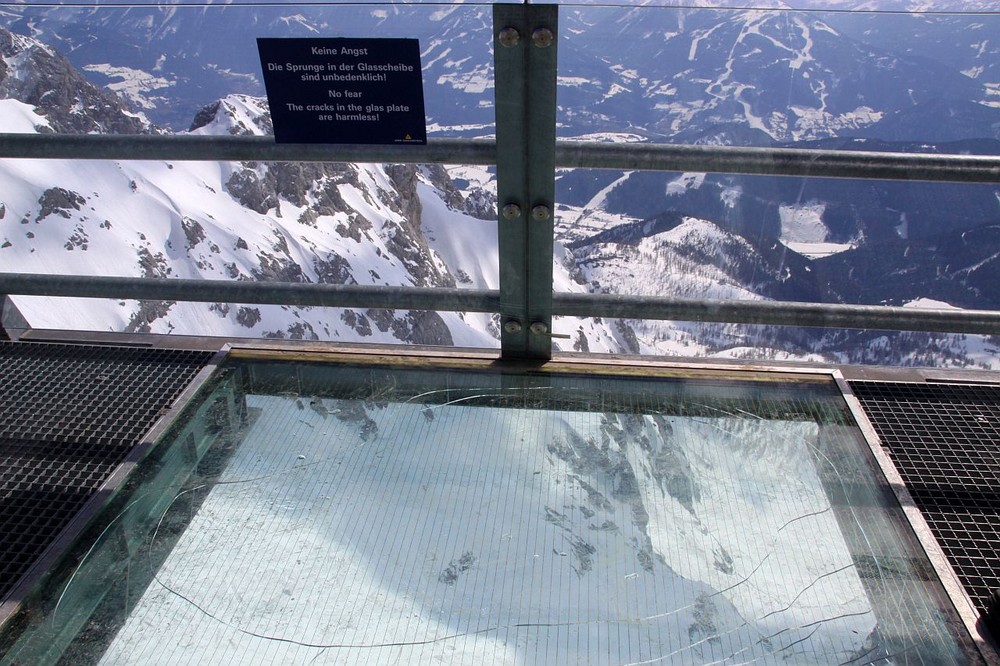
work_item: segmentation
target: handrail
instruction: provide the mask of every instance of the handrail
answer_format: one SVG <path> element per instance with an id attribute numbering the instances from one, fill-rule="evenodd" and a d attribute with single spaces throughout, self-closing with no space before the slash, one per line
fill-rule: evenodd
<path id="1" fill-rule="evenodd" d="M 302 144 L 276 143 L 272 136 L 134 135 L 0 134 L 0 158 L 210 161 L 307 162 L 398 163 L 432 163 L 488 165 L 496 163 L 496 142 L 487 140 L 441 139 L 431 141 L 426 145 Z"/>
<path id="2" fill-rule="evenodd" d="M 678 171 L 786 176 L 956 182 L 1000 182 L 1000 156 L 910 153 L 848 150 L 835 150 L 637 143 L 596 143 L 561 141 L 556 143 L 556 166 L 562 167 L 599 168 L 629 170 Z"/>
<path id="3" fill-rule="evenodd" d="M 558 140 L 555 146 L 555 165 L 559 168 L 586 168 L 663 171 L 682 171 L 789 176 L 981 183 L 1000 182 L 1000 156 L 884 152 L 880 151 L 835 150 L 629 143 L 611 143 Z M 0 134 L 0 158 L 214 161 L 287 161 L 495 165 L 497 160 L 496 141 L 481 139 L 432 139 L 426 145 L 278 144 L 268 136 L 127 135 Z"/>
<path id="4" fill-rule="evenodd" d="M 608 294 L 554 293 L 552 314 L 566 316 L 669 320 L 699 322 L 831 328 L 841 328 L 981 334 L 1000 334 L 1000 311 L 908 308 L 896 306 L 880 306 L 774 301 L 695 299 Z"/>
<path id="5" fill-rule="evenodd" d="M 0 273 L 0 294 L 43 296 L 259 304 L 357 308 L 493 312 L 499 311 L 499 291 L 450 288 L 425 288 L 394 286 L 355 285 L 187 279 L 146 278 L 119 276 L 90 276 L 43 274 Z"/>
<path id="6" fill-rule="evenodd" d="M 0 293 L 20 295 L 204 302 L 414 310 L 496 312 L 500 310 L 500 291 L 489 290 L 211 280 L 0 273 Z M 733 301 L 584 293 L 554 293 L 552 311 L 555 316 L 598 317 L 833 328 L 853 328 L 904 331 L 925 331 L 982 334 L 1000 334 L 1000 311 L 925 309 L 878 306 L 765 301 Z"/>

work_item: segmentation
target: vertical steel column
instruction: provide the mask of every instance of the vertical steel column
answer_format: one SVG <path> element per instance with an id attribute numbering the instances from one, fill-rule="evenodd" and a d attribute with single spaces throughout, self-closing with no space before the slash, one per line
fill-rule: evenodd
<path id="1" fill-rule="evenodd" d="M 501 334 L 501 351 L 503 359 L 547 359 L 551 357 L 551 331 L 556 97 L 557 28 L 558 10 L 557 5 L 495 4 L 493 8 L 497 152 L 499 257 Z"/>

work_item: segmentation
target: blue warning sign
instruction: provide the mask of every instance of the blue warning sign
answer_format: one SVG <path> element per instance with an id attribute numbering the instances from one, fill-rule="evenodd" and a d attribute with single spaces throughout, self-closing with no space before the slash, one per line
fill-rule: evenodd
<path id="1" fill-rule="evenodd" d="M 258 38 L 257 42 L 276 142 L 283 143 L 426 144 L 426 126 L 419 44 L 417 39 L 360 38 Z"/>

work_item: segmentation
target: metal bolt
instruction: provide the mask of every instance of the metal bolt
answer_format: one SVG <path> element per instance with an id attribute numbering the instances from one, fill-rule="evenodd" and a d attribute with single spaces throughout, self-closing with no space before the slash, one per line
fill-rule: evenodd
<path id="1" fill-rule="evenodd" d="M 498 34 L 498 40 L 501 46 L 510 48 L 515 46 L 519 43 L 520 35 L 516 28 L 507 27 L 500 30 Z"/>
<path id="2" fill-rule="evenodd" d="M 533 334 L 539 336 L 543 336 L 548 334 L 548 326 L 543 322 L 537 321 L 532 323 L 529 327 L 529 331 Z"/>
<path id="3" fill-rule="evenodd" d="M 540 222 L 546 221 L 551 218 L 551 213 L 548 207 L 543 205 L 537 205 L 532 208 L 531 213 L 533 219 Z"/>
<path id="4" fill-rule="evenodd" d="M 532 33 L 532 41 L 535 46 L 539 48 L 547 48 L 554 42 L 554 34 L 549 28 L 536 28 Z"/>
<path id="5" fill-rule="evenodd" d="M 501 213 L 504 219 L 511 220 L 519 218 L 522 213 L 519 205 L 511 203 L 506 205 L 502 208 Z"/>
<path id="6" fill-rule="evenodd" d="M 523 328 L 521 323 L 516 320 L 508 320 L 504 325 L 504 331 L 509 334 L 516 334 L 521 332 Z"/>

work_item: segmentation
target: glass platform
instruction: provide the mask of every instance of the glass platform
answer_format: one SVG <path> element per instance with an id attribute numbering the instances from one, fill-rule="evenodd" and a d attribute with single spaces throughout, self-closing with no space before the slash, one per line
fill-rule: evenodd
<path id="1" fill-rule="evenodd" d="M 230 360 L 113 500 L 98 524 L 19 619 L 2 663 L 521 663 L 529 664 L 852 663 L 973 663 L 980 659 L 925 557 L 836 386 L 828 376 L 790 373 L 741 382 L 703 375 L 626 377 L 448 368 L 381 367 Z"/>

